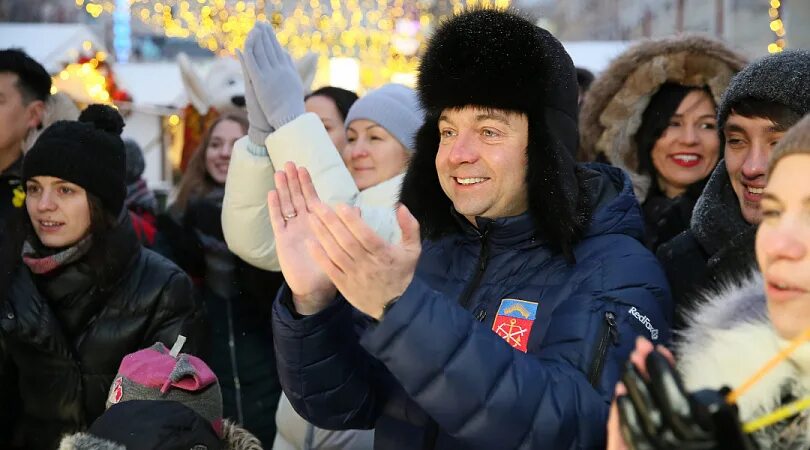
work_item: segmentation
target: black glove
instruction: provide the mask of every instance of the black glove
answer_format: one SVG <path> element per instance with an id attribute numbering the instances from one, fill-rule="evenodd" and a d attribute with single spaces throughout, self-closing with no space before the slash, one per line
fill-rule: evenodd
<path id="1" fill-rule="evenodd" d="M 758 447 L 751 438 L 742 431 L 736 406 L 727 404 L 725 399 L 728 389 L 699 391 L 691 394 L 686 391 L 680 378 L 666 358 L 655 350 L 645 358 L 649 379 L 645 379 L 630 361 L 622 379 L 628 393 L 617 399 L 623 437 L 629 448 L 637 450 L 720 450 L 731 449 L 754 450 Z"/>

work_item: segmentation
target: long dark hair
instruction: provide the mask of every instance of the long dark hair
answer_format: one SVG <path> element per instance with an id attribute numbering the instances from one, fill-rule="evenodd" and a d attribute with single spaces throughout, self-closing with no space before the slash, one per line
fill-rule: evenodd
<path id="1" fill-rule="evenodd" d="M 706 92 L 710 99 L 712 95 L 707 88 L 685 86 L 680 84 L 668 82 L 662 85 L 658 91 L 651 97 L 648 105 L 643 113 L 641 123 L 635 136 L 638 164 L 638 173 L 650 176 L 653 180 L 651 189 L 658 190 L 658 173 L 652 161 L 652 151 L 656 142 L 663 134 L 684 98 L 692 91 Z M 722 156 L 722 147 L 719 150 Z"/>
<path id="2" fill-rule="evenodd" d="M 237 123 L 242 127 L 244 134 L 248 131 L 249 124 L 245 115 L 237 113 L 226 113 L 216 119 L 206 131 L 202 142 L 190 160 L 185 172 L 181 178 L 175 200 L 169 210 L 181 216 L 191 199 L 201 197 L 215 189 L 221 187 L 207 172 L 205 160 L 214 129 L 223 121 L 232 121 Z"/>

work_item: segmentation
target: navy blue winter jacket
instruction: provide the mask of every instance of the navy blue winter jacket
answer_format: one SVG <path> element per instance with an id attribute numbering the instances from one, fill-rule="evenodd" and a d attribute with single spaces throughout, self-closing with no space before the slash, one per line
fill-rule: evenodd
<path id="1" fill-rule="evenodd" d="M 570 264 L 537 236 L 529 214 L 494 220 L 479 219 L 476 228 L 461 217 L 457 234 L 425 243 L 412 283 L 379 323 L 364 319 L 341 297 L 320 313 L 297 319 L 290 311 L 290 289 L 283 288 L 274 307 L 273 327 L 281 385 L 297 411 L 314 424 L 327 429 L 376 428 L 375 448 L 498 449 L 559 449 L 604 448 L 606 423 L 614 387 L 638 334 L 663 344 L 669 340 L 670 295 L 665 276 L 653 255 L 643 246 L 643 220 L 629 180 L 619 169 L 596 165 L 585 184 L 595 204 L 593 219 L 585 238 L 575 247 L 576 264 Z"/>

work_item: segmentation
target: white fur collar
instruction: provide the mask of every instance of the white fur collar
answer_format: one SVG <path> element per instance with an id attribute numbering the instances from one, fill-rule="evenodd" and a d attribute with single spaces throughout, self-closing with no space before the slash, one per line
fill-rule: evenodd
<path id="1" fill-rule="evenodd" d="M 376 185 L 369 187 L 360 192 L 359 199 L 355 204 L 360 204 L 377 207 L 392 208 L 397 202 L 402 182 L 404 178 L 404 172 Z"/>
<path id="2" fill-rule="evenodd" d="M 681 333 L 681 342 L 676 348 L 679 356 L 678 367 L 688 390 L 715 389 L 725 386 L 738 387 L 779 351 L 785 343 L 778 337 L 767 316 L 763 284 L 760 276 L 755 275 L 739 284 L 727 286 L 713 295 L 707 294 L 703 303 L 687 316 L 690 327 Z M 747 421 L 772 411 L 781 405 L 785 396 L 791 395 L 797 399 L 810 394 L 810 343 L 794 353 L 792 359 L 781 363 L 738 400 L 741 420 Z M 795 448 L 791 445 L 783 446 L 776 442 L 780 428 L 775 426 L 758 434 L 757 438 L 764 448 Z M 810 427 L 803 427 L 804 434 L 797 448 L 807 448 L 810 441 Z"/>

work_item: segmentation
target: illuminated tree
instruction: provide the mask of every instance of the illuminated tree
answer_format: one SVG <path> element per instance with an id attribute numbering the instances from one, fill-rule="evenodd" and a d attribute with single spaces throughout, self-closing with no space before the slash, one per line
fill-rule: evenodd
<path id="1" fill-rule="evenodd" d="M 348 57 L 360 60 L 360 83 L 365 86 L 375 86 L 391 80 L 397 74 L 414 74 L 423 40 L 440 19 L 467 6 L 507 7 L 510 0 L 453 0 L 449 1 L 427 0 L 306 0 L 293 3 L 279 0 L 130 0 L 132 16 L 172 37 L 193 38 L 200 46 L 219 54 L 233 54 L 243 43 L 256 21 L 271 23 L 276 30 L 278 39 L 296 59 L 311 51 L 319 53 L 319 66 L 324 66 L 332 57 Z M 95 17 L 115 11 L 111 0 L 76 0 L 76 4 Z"/>

